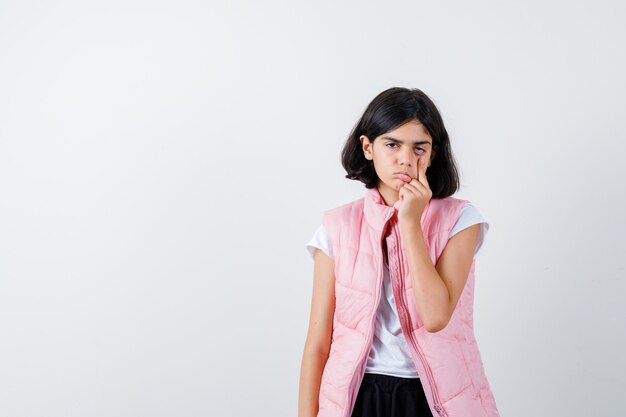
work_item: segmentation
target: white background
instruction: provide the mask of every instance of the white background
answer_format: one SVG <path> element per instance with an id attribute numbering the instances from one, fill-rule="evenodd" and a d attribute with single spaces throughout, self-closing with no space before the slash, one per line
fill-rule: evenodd
<path id="1" fill-rule="evenodd" d="M 454 196 L 471 200 L 491 225 L 476 271 L 476 333 L 488 378 L 502 416 L 623 416 L 626 385 L 624 192 L 626 33 L 623 1 L 321 2 L 266 1 L 144 2 L 127 0 L 94 2 L 0 2 L 0 416 L 7 417 L 118 416 L 296 416 L 301 355 L 309 316 L 313 263 L 304 246 L 320 223 L 322 211 L 363 196 L 363 184 L 345 179 L 339 153 L 350 130 L 374 95 L 392 86 L 419 87 L 435 101 L 443 116 L 461 172 L 462 189 Z"/>

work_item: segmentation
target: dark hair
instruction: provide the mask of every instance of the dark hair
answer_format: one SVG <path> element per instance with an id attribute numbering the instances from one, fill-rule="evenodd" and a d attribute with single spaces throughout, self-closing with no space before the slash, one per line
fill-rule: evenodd
<path id="1" fill-rule="evenodd" d="M 426 172 L 428 182 L 432 192 L 432 198 L 444 198 L 452 195 L 459 189 L 460 184 L 458 172 L 451 149 L 449 137 L 440 114 L 432 100 L 423 92 L 416 88 L 412 89 L 397 87 L 392 87 L 378 94 L 367 107 L 364 113 L 352 130 L 343 148 L 341 155 L 341 162 L 347 173 L 346 178 L 362 181 L 369 190 L 377 185 L 379 179 L 375 171 L 373 161 L 365 158 L 359 136 L 366 135 L 372 143 L 377 137 L 413 120 L 417 119 L 423 126 L 433 140 L 433 149 L 434 157 Z"/>

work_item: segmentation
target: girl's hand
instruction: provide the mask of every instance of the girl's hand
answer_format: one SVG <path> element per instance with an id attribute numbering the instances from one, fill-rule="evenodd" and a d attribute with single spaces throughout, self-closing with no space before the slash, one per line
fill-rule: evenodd
<path id="1" fill-rule="evenodd" d="M 418 160 L 418 179 L 412 178 L 401 187 L 399 191 L 399 197 L 402 202 L 398 211 L 398 220 L 400 224 L 410 226 L 421 226 L 421 217 L 424 209 L 433 195 L 426 178 L 426 174 L 427 161 L 425 157 Z"/>

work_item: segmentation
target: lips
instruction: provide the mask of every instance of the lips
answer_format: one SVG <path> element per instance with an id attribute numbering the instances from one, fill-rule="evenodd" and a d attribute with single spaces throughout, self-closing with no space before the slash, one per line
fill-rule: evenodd
<path id="1" fill-rule="evenodd" d="M 410 182 L 411 180 L 411 178 L 409 174 L 405 172 L 397 172 L 393 174 L 395 175 L 401 179 L 405 181 Z"/>

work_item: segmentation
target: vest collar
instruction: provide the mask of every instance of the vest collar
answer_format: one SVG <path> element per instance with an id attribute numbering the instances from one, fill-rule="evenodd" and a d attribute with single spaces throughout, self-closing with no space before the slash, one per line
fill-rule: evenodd
<path id="1" fill-rule="evenodd" d="M 380 193 L 376 186 L 370 189 L 366 189 L 366 194 L 364 198 L 364 215 L 370 226 L 379 231 L 382 231 L 386 223 L 399 208 L 402 200 L 398 199 L 393 206 L 387 206 L 384 202 Z"/>
<path id="2" fill-rule="evenodd" d="M 378 189 L 375 187 L 370 189 L 366 189 L 366 194 L 364 197 L 364 217 L 370 226 L 379 231 L 383 230 L 388 220 L 398 211 L 402 202 L 399 198 L 391 207 L 386 205 Z M 426 213 L 432 200 L 430 200 L 427 204 L 422 215 L 421 221 L 423 222 Z"/>

